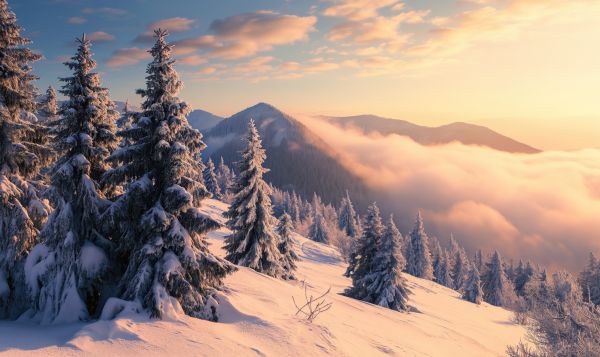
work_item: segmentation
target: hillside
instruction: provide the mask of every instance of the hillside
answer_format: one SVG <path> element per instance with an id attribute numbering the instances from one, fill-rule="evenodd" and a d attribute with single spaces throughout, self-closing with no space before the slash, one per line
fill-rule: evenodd
<path id="1" fill-rule="evenodd" d="M 187 117 L 188 121 L 193 128 L 204 132 L 211 129 L 224 119 L 223 118 L 203 110 L 197 109 L 191 112 Z"/>
<path id="2" fill-rule="evenodd" d="M 349 171 L 342 163 L 342 159 L 333 148 L 296 119 L 265 103 L 260 103 L 219 122 L 215 127 L 205 133 L 205 141 L 208 146 L 204 153 L 205 157 L 210 156 L 217 163 L 222 156 L 227 164 L 231 164 L 239 159 L 239 153 L 243 147 L 243 139 L 246 134 L 250 118 L 255 121 L 267 153 L 266 167 L 271 170 L 265 177 L 278 188 L 290 191 L 294 190 L 308 199 L 316 192 L 327 202 L 337 202 L 347 189 L 352 193 L 354 199 L 360 207 L 366 207 L 370 195 L 368 189 L 359 177 Z"/>
<path id="3" fill-rule="evenodd" d="M 524 338 L 525 330 L 511 322 L 511 312 L 485 304 L 478 306 L 461 300 L 457 293 L 434 283 L 407 276 L 411 291 L 410 303 L 414 311 L 407 314 L 392 311 L 344 297 L 340 294 L 351 282 L 342 276 L 345 266 L 336 250 L 298 236 L 300 262 L 297 282 L 280 281 L 244 268 L 225 279 L 228 290 L 220 294 L 220 324 L 185 317 L 179 321 L 150 321 L 133 314 L 123 316 L 116 320 L 91 323 L 48 327 L 42 327 L 13 322 L 0 321 L 0 352 L 13 356 L 159 356 L 392 356 L 503 356 L 507 346 Z M 294 316 L 295 311 L 292 298 L 303 299 L 302 281 L 307 283 L 311 294 L 319 294 L 331 286 L 332 291 L 328 298 L 333 304 L 332 309 L 318 317 L 314 323 L 310 324 Z M 222 220 L 222 213 L 226 206 L 218 201 L 207 200 L 203 209 L 213 217 Z M 211 249 L 221 255 L 222 238 L 228 231 L 221 230 L 210 234 Z"/>
<path id="4" fill-rule="evenodd" d="M 384 118 L 372 115 L 358 115 L 360 116 L 340 117 L 321 117 L 329 122 L 344 128 L 356 128 L 368 134 L 377 133 L 385 136 L 393 134 L 410 137 L 413 140 L 423 145 L 437 145 L 450 143 L 455 141 L 467 145 L 485 146 L 496 150 L 514 153 L 536 153 L 541 151 L 530 146 L 498 133 L 486 127 L 467 123 L 458 122 L 436 127 L 430 127 L 418 125 L 402 120 Z"/>

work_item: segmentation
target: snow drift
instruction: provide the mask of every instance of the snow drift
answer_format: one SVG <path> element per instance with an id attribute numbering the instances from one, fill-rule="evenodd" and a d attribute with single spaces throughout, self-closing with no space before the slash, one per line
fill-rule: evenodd
<path id="1" fill-rule="evenodd" d="M 410 299 L 411 313 L 400 313 L 348 298 L 339 294 L 350 285 L 350 280 L 342 276 L 346 267 L 336 249 L 296 236 L 300 258 L 297 281 L 289 282 L 274 279 L 246 268 L 241 268 L 225 280 L 227 290 L 220 294 L 219 324 L 182 316 L 180 320 L 149 320 L 135 313 L 135 307 L 125 308 L 116 320 L 104 320 L 87 324 L 81 323 L 55 326 L 51 328 L 19 322 L 0 322 L 0 352 L 11 356 L 32 355 L 59 356 L 83 355 L 94 356 L 154 356 L 158 355 L 191 356 L 372 356 L 385 355 L 410 356 L 504 356 L 507 345 L 515 344 L 524 338 L 526 329 L 511 322 L 512 312 L 485 304 L 477 305 L 462 300 L 457 292 L 428 281 L 406 276 L 411 292 Z M 296 317 L 292 297 L 303 300 L 305 283 L 309 293 L 318 295 L 331 287 L 327 300 L 333 303 L 332 309 L 317 317 L 313 324 Z M 215 200 L 207 200 L 202 210 L 216 220 L 223 222 L 222 214 L 227 206 Z M 222 250 L 223 238 L 229 232 L 223 229 L 209 234 L 212 251 L 221 257 L 225 254 Z"/>

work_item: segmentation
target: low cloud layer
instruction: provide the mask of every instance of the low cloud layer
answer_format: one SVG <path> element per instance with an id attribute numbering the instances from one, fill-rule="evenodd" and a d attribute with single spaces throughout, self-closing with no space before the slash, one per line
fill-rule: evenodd
<path id="1" fill-rule="evenodd" d="M 479 247 L 487 251 L 497 249 L 503 254 L 516 259 L 530 258 L 543 265 L 579 270 L 583 265 L 590 251 L 600 252 L 600 150 L 588 150 L 573 152 L 549 152 L 533 155 L 515 155 L 484 148 L 455 144 L 433 147 L 424 147 L 406 138 L 398 136 L 366 136 L 356 131 L 345 131 L 311 118 L 303 118 L 305 122 L 348 159 L 348 166 L 378 192 L 376 199 L 385 211 L 394 212 L 404 232 L 409 230 L 417 210 L 422 210 L 429 233 L 444 240 L 452 233 L 472 252 Z"/>

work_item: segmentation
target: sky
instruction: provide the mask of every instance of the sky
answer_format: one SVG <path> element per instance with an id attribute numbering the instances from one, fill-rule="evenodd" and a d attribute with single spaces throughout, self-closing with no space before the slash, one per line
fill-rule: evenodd
<path id="1" fill-rule="evenodd" d="M 600 0 L 296 0 L 283 1 L 265 0 L 126 0 L 14 0 L 9 2 L 25 31 L 45 58 L 34 66 L 41 88 L 59 85 L 58 78 L 68 74 L 62 62 L 75 51 L 74 38 L 85 33 L 93 40 L 98 69 L 114 100 L 140 101 L 134 90 L 143 86 L 145 67 L 149 60 L 146 50 L 152 43 L 151 29 L 161 27 L 169 30 L 178 62 L 177 68 L 185 83 L 181 97 L 194 106 L 225 117 L 258 102 L 267 102 L 292 113 L 339 115 L 372 114 L 430 125 L 461 121 L 484 125 L 516 139 L 545 150 L 574 150 L 600 147 L 600 6 Z"/>

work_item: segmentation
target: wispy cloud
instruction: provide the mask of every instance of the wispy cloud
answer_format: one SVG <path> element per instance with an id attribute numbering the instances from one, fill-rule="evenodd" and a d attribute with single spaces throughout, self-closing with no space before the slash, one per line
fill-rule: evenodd
<path id="1" fill-rule="evenodd" d="M 150 55 L 146 49 L 142 49 L 137 47 L 132 47 L 130 48 L 125 48 L 119 49 L 113 53 L 106 63 L 108 67 L 112 67 L 113 68 L 137 64 L 143 60 L 150 59 Z"/>
<path id="2" fill-rule="evenodd" d="M 93 32 L 86 35 L 86 36 L 90 41 L 98 43 L 105 42 L 109 42 L 114 40 L 115 38 L 114 36 L 106 32 L 102 31 L 96 31 L 98 32 Z"/>
<path id="3" fill-rule="evenodd" d="M 154 34 L 153 30 L 160 28 L 167 30 L 172 33 L 184 32 L 192 29 L 197 20 L 181 17 L 173 17 L 154 22 L 147 26 L 147 31 L 137 36 L 134 42 L 139 43 L 152 43 L 154 40 Z"/>
<path id="4" fill-rule="evenodd" d="M 237 59 L 251 56 L 257 53 L 270 50 L 276 46 L 289 44 L 307 39 L 310 32 L 315 30 L 317 18 L 313 16 L 301 16 L 280 14 L 272 11 L 258 11 L 234 16 L 214 21 L 210 26 L 211 35 L 207 35 L 186 39 L 176 42 L 176 51 L 182 51 L 179 53 L 189 53 L 197 51 L 207 51 L 211 57 L 227 59 Z"/>
<path id="5" fill-rule="evenodd" d="M 87 22 L 87 19 L 83 17 L 78 16 L 74 16 L 67 19 L 67 21 L 68 24 L 78 25 L 83 24 Z"/>

